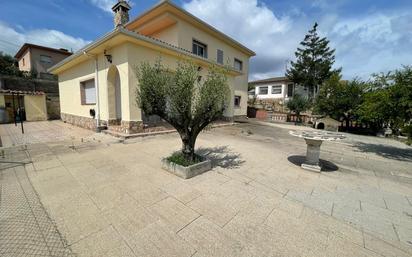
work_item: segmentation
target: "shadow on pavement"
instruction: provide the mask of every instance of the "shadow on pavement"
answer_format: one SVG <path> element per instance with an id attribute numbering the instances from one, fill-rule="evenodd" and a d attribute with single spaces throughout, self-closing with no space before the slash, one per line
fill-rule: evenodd
<path id="1" fill-rule="evenodd" d="M 211 160 L 213 165 L 214 166 L 218 166 L 224 168 L 230 169 L 239 168 L 245 161 L 241 160 L 240 155 L 241 154 L 231 152 L 228 147 L 229 146 L 220 146 L 222 147 L 203 148 L 199 148 L 196 152 L 197 154 L 207 158 Z"/>
<path id="2" fill-rule="evenodd" d="M 321 159 L 320 158 L 320 163 L 322 170 L 320 171 L 325 172 L 331 172 L 336 171 L 340 168 L 331 162 Z M 289 163 L 290 162 L 295 165 L 300 167 L 303 162 L 304 162 L 306 158 L 307 157 L 298 155 L 288 156 Z"/>
<path id="3" fill-rule="evenodd" d="M 409 149 L 401 148 L 379 144 L 371 144 L 359 142 L 353 145 L 353 147 L 357 148 L 359 152 L 370 153 L 374 153 L 385 158 L 392 159 L 392 160 L 405 161 L 412 162 L 412 148 Z"/>

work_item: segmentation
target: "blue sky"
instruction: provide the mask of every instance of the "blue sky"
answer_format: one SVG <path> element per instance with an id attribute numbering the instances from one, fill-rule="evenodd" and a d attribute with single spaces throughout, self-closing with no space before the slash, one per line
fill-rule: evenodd
<path id="1" fill-rule="evenodd" d="M 320 33 L 330 39 L 332 45 L 336 50 L 336 67 L 343 67 L 343 76 L 348 79 L 356 77 L 367 78 L 371 73 L 382 72 L 412 64 L 412 0 L 406 0 L 312 0 L 224 0 L 176 0 L 175 2 L 190 12 L 241 42 L 256 52 L 257 56 L 251 60 L 250 77 L 256 79 L 282 75 L 288 60 L 293 60 L 296 48 L 315 21 L 319 22 Z M 24 0 L 12 1 L 0 0 L 2 8 L 0 18 L 0 51 L 14 54 L 22 43 L 28 42 L 46 45 L 52 47 L 63 47 L 76 50 L 104 34 L 113 28 L 112 16 L 110 8 L 116 0 Z M 131 18 L 159 2 L 157 0 L 132 0 Z"/>

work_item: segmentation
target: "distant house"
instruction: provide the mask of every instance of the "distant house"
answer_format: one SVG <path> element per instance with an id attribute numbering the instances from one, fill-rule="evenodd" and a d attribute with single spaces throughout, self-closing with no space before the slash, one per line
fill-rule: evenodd
<path id="1" fill-rule="evenodd" d="M 64 49 L 58 49 L 27 43 L 25 43 L 19 50 L 14 57 L 17 59 L 19 68 L 22 71 L 33 72 L 38 73 L 38 77 L 42 77 L 42 74 L 47 74 L 47 70 L 54 65 L 60 62 L 72 54 L 68 50 Z"/>
<path id="2" fill-rule="evenodd" d="M 15 56 L 18 62 L 20 71 L 31 72 L 37 77 L 28 79 L 24 76 L 18 76 L 0 75 L 0 123 L 9 123 L 21 120 L 26 121 L 37 121 L 51 119 L 60 119 L 60 114 L 59 91 L 56 78 L 51 74 L 47 73 L 47 69 L 71 55 L 71 53 L 63 49 L 57 49 L 26 43 L 19 50 Z"/>
<path id="3" fill-rule="evenodd" d="M 136 87 L 138 83 L 135 73 L 135 67 L 143 62 L 154 63 L 160 56 L 163 63 L 171 69 L 175 68 L 180 60 L 187 59 L 196 64 L 200 73 L 199 80 L 206 78 L 209 68 L 215 65 L 223 67 L 227 64 L 227 76 L 230 89 L 228 96 L 229 101 L 222 118 L 230 120 L 237 116 L 246 116 L 247 111 L 249 60 L 255 53 L 235 40 L 224 34 L 170 1 L 164 0 L 154 6 L 129 22 L 129 11 L 132 7 L 124 0 L 119 0 L 112 8 L 114 12 L 114 29 L 61 62 L 50 68 L 51 72 L 59 77 L 61 116 L 63 121 L 90 129 L 105 126 L 110 130 L 126 133 L 142 132 L 151 121 L 136 104 Z"/>
<path id="4" fill-rule="evenodd" d="M 307 96 L 307 90 L 303 87 L 295 84 L 286 77 L 275 77 L 266 79 L 253 81 L 249 82 L 249 87 L 255 87 L 249 91 L 249 96 L 255 97 L 260 100 L 287 100 L 292 97 L 295 93 L 300 95 Z"/>

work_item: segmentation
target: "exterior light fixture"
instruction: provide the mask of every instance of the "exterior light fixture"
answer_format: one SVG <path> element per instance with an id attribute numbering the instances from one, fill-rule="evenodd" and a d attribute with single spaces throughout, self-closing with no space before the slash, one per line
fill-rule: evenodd
<path id="1" fill-rule="evenodd" d="M 104 52 L 104 55 L 109 63 L 112 63 L 112 55 L 106 53 L 106 49 Z"/>

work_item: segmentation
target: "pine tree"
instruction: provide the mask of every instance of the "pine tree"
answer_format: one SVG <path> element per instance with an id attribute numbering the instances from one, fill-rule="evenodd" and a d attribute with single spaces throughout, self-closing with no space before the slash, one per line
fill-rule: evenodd
<path id="1" fill-rule="evenodd" d="M 309 92 L 309 97 L 314 98 L 316 94 L 318 87 L 320 87 L 324 81 L 330 78 L 335 73 L 340 73 L 341 69 L 336 70 L 332 70 L 332 66 L 335 62 L 334 49 L 329 48 L 329 40 L 325 37 L 321 38 L 318 34 L 317 29 L 318 25 L 316 22 L 312 28 L 307 34 L 295 53 L 296 61 L 291 63 L 291 68 L 287 70 L 286 75 L 290 80 L 297 84 L 304 86 Z"/>

